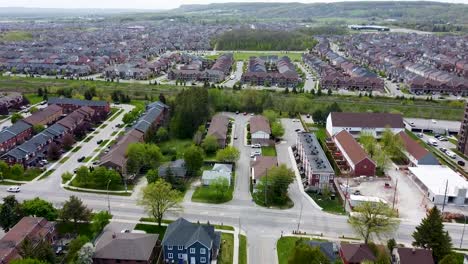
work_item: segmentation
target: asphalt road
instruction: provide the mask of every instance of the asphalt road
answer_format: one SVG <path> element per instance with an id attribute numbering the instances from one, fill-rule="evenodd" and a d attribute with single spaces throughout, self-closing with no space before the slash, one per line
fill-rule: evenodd
<path id="1" fill-rule="evenodd" d="M 195 203 L 188 201 L 184 202 L 184 211 L 167 214 L 166 218 L 173 219 L 182 216 L 192 221 L 207 221 L 240 227 L 248 235 L 249 263 L 277 263 L 276 250 L 276 242 L 280 237 L 282 233 L 287 234 L 298 228 L 299 216 L 302 208 L 302 216 L 300 224 L 300 230 L 312 234 L 323 234 L 324 236 L 337 238 L 341 236 L 352 237 L 357 237 L 348 224 L 346 216 L 329 214 L 319 210 L 304 199 L 296 181 L 289 187 L 290 197 L 294 203 L 294 208 L 284 210 L 263 208 L 254 204 L 251 200 L 249 192 L 248 177 L 250 148 L 244 145 L 243 137 L 245 124 L 250 116 L 232 115 L 235 119 L 235 126 L 234 133 L 238 135 L 238 139 L 233 144 L 240 149 L 241 158 L 236 167 L 236 186 L 233 200 L 229 203 L 216 205 L 212 204 Z M 30 183 L 23 186 L 21 193 L 15 194 L 19 200 L 30 199 L 38 196 L 48 200 L 59 206 L 71 195 L 79 196 L 93 210 L 107 210 L 107 196 L 92 193 L 72 192 L 60 188 L 60 173 L 55 173 L 44 180 Z M 128 197 L 122 196 L 110 196 L 110 202 L 114 218 L 136 220 L 145 215 L 144 209 L 137 205 L 135 196 Z M 293 166 L 287 154 L 289 146 L 295 143 L 295 129 L 300 127 L 300 123 L 293 122 L 289 119 L 281 119 L 286 131 L 284 139 L 277 147 L 279 162 L 288 166 Z M 411 234 L 418 223 L 408 220 L 402 220 L 399 228 L 394 237 L 400 243 L 412 243 Z M 455 245 L 459 245 L 463 225 L 450 223 L 445 225 Z M 96 146 L 95 140 L 108 137 L 112 131 L 112 125 L 108 125 L 106 130 L 97 135 L 90 143 L 89 148 Z M 82 153 L 74 155 L 70 160 L 72 164 L 62 164 L 63 171 L 70 170 L 77 166 L 76 160 Z M 0 191 L 0 198 L 8 195 L 4 187 Z M 468 247 L 468 243 L 464 239 L 463 247 Z"/>
<path id="2" fill-rule="evenodd" d="M 306 77 L 306 79 L 304 85 L 304 91 L 306 92 L 310 92 L 313 88 L 314 90 L 316 85 L 314 80 L 313 79 L 314 77 L 310 70 L 303 66 L 302 63 L 300 63 L 296 62 L 296 66 L 297 66 L 305 73 Z"/>
<path id="3" fill-rule="evenodd" d="M 241 77 L 243 72 L 243 68 L 244 62 L 242 61 L 237 61 L 236 64 L 236 70 L 233 74 L 235 75 L 234 79 L 230 79 L 231 76 L 226 77 L 229 79 L 222 85 L 228 87 L 232 88 L 236 83 L 237 82 L 241 80 Z"/>

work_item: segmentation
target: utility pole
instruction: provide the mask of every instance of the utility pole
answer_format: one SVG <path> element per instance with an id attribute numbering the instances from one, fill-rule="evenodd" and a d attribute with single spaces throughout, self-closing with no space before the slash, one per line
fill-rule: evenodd
<path id="1" fill-rule="evenodd" d="M 267 196 L 268 180 L 268 169 L 266 169 L 265 178 L 264 194 L 264 201 L 266 208 L 267 206 Z"/>
<path id="2" fill-rule="evenodd" d="M 111 213 L 110 201 L 109 188 L 109 184 L 111 183 L 111 179 L 110 178 L 107 184 L 107 191 L 108 207 L 108 211 L 110 215 Z"/>
<path id="3" fill-rule="evenodd" d="M 398 177 L 396 180 L 394 194 L 393 198 L 393 202 L 392 209 L 394 209 L 396 199 L 396 195 L 398 183 Z"/>
<path id="4" fill-rule="evenodd" d="M 465 230 L 467 217 L 466 216 L 465 214 L 464 217 L 464 224 L 462 234 L 459 248 L 462 249 L 462 245 L 464 237 Z"/>
<path id="5" fill-rule="evenodd" d="M 301 206 L 299 218 L 297 229 L 298 234 L 299 233 L 301 220 L 302 216 L 303 208 L 302 196 L 301 198 Z"/>
<path id="6" fill-rule="evenodd" d="M 443 203 L 442 210 L 441 210 L 443 213 L 445 206 L 447 194 L 448 184 L 448 180 L 446 180 L 446 184 Z"/>
<path id="7" fill-rule="evenodd" d="M 346 182 L 346 189 L 345 196 L 344 211 L 346 214 L 346 209 L 348 197 L 349 183 L 349 175 L 347 172 L 346 177 L 347 181 Z"/>

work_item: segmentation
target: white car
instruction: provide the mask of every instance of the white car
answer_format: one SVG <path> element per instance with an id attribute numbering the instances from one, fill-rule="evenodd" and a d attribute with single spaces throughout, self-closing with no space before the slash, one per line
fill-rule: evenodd
<path id="1" fill-rule="evenodd" d="M 18 186 L 12 186 L 7 188 L 7 192 L 11 192 L 16 193 L 20 192 L 20 187 Z"/>
<path id="2" fill-rule="evenodd" d="M 446 155 L 453 159 L 457 158 L 456 157 L 456 154 L 453 152 L 449 150 L 448 150 L 444 153 L 446 153 Z"/>
<path id="3" fill-rule="evenodd" d="M 257 143 L 258 144 L 252 144 L 252 148 L 261 148 L 261 145 Z"/>

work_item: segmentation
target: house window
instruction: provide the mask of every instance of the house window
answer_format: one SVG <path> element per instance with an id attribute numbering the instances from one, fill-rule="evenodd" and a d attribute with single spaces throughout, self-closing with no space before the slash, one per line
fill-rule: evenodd
<path id="1" fill-rule="evenodd" d="M 183 250 L 183 246 L 178 246 L 178 250 Z"/>
<path id="2" fill-rule="evenodd" d="M 201 263 L 206 263 L 206 257 L 201 257 L 200 260 Z"/>
<path id="3" fill-rule="evenodd" d="M 190 248 L 190 252 L 191 254 L 195 254 L 195 248 Z"/>
<path id="4" fill-rule="evenodd" d="M 168 253 L 168 258 L 171 259 L 173 258 L 173 253 Z"/>
<path id="5" fill-rule="evenodd" d="M 173 250 L 173 246 L 168 246 L 168 250 Z"/>
<path id="6" fill-rule="evenodd" d="M 201 254 L 205 254 L 206 253 L 206 249 L 205 248 L 201 248 L 200 251 Z"/>
<path id="7" fill-rule="evenodd" d="M 179 253 L 178 255 L 178 259 L 183 259 L 183 254 Z"/>

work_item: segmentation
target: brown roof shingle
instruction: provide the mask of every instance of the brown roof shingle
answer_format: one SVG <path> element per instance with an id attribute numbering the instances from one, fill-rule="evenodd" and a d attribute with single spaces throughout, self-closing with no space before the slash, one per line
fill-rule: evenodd
<path id="1" fill-rule="evenodd" d="M 264 176 L 267 172 L 267 170 L 271 169 L 273 167 L 278 166 L 278 162 L 276 157 L 266 156 L 257 156 L 251 165 L 253 169 L 253 175 L 252 175 L 254 179 L 258 179 Z"/>
<path id="2" fill-rule="evenodd" d="M 374 261 L 377 259 L 376 258 L 367 244 L 347 244 L 343 243 L 342 245 L 341 243 L 341 252 L 343 257 L 346 262 L 351 263 L 360 263 L 366 260 L 370 261 Z"/>
<path id="3" fill-rule="evenodd" d="M 271 131 L 270 126 L 268 121 L 265 117 L 258 115 L 251 117 L 249 121 L 250 125 L 250 132 L 253 133 L 260 131 L 267 132 L 265 133 L 271 134 Z"/>
<path id="4" fill-rule="evenodd" d="M 398 134 L 402 140 L 404 146 L 407 152 L 413 157 L 417 160 L 421 159 L 429 153 L 429 151 L 423 147 L 417 142 L 411 138 L 403 131 Z"/>
<path id="5" fill-rule="evenodd" d="M 229 118 L 223 115 L 218 114 L 218 115 L 213 116 L 210 126 L 208 130 L 207 134 L 215 137 L 218 139 L 225 139 L 227 138 L 227 134 L 229 122 Z"/>
<path id="6" fill-rule="evenodd" d="M 344 130 L 342 130 L 342 131 L 335 135 L 335 140 L 337 140 L 346 153 L 353 163 L 353 164 L 357 164 L 358 163 L 366 158 L 368 158 L 372 161 L 368 156 L 367 154 L 361 146 L 348 131 Z"/>
<path id="7" fill-rule="evenodd" d="M 111 163 L 123 169 L 125 167 L 127 159 L 126 154 L 127 149 L 130 144 L 142 141 L 143 137 L 143 133 L 133 128 L 132 130 L 119 139 L 119 140 L 109 152 L 101 158 L 101 165 L 107 163 Z"/>
<path id="8" fill-rule="evenodd" d="M 30 116 L 25 118 L 26 119 L 22 120 L 32 125 L 40 124 L 44 122 L 44 120 L 48 119 L 49 117 L 58 113 L 62 114 L 63 110 L 61 106 L 55 105 L 50 105 L 45 108 L 44 109 L 34 113 Z"/>
<path id="9" fill-rule="evenodd" d="M 410 264 L 419 263 L 430 264 L 434 264 L 434 261 L 432 256 L 432 252 L 429 250 L 424 249 L 408 248 L 396 248 L 398 249 L 394 249 L 397 251 L 400 258 L 400 264 Z"/>

